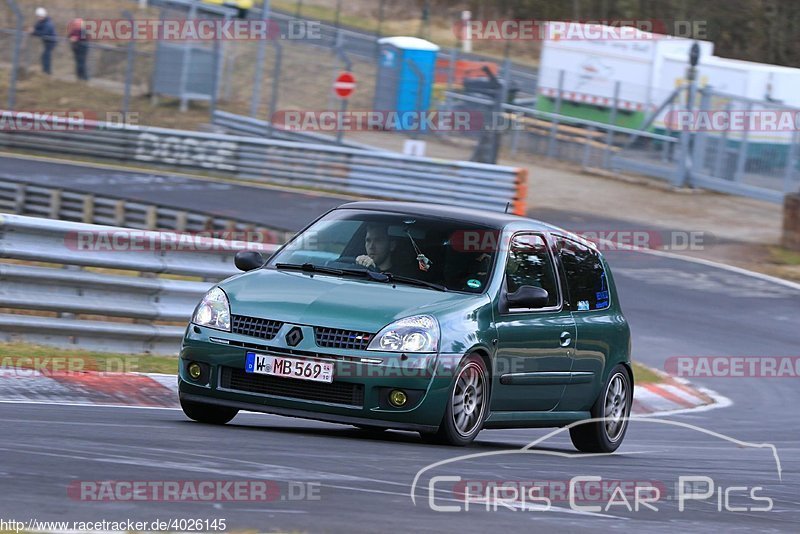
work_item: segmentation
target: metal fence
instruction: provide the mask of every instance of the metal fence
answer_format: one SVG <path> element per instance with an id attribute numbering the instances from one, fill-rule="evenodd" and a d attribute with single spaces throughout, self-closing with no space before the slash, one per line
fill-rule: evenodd
<path id="1" fill-rule="evenodd" d="M 779 203 L 783 202 L 785 194 L 797 191 L 800 186 L 800 137 L 794 125 L 788 130 L 751 131 L 732 128 L 715 130 L 711 128 L 696 128 L 696 121 L 690 125 L 675 123 L 676 114 L 688 112 L 694 118 L 712 116 L 721 111 L 728 120 L 738 111 L 746 116 L 762 113 L 792 117 L 792 125 L 799 123 L 800 110 L 778 103 L 748 99 L 719 92 L 710 87 L 697 90 L 696 102 L 691 105 L 687 102 L 689 88 L 685 86 L 677 89 L 658 106 L 654 105 L 633 122 L 631 112 L 622 116 L 625 102 L 615 97 L 604 106 L 589 105 L 584 108 L 597 115 L 605 115 L 605 120 L 593 120 L 563 113 L 562 101 L 574 96 L 565 91 L 557 91 L 552 96 L 554 111 L 508 104 L 497 107 L 494 100 L 448 91 L 440 110 L 463 110 L 484 115 L 484 123 L 492 125 L 489 129 L 437 132 L 450 139 L 466 140 L 473 151 L 485 148 L 488 136 L 500 137 L 504 153 L 512 157 L 531 154 L 577 163 L 585 168 L 614 173 L 623 172 L 647 176 L 666 181 L 676 187 L 697 187 Z M 636 127 L 621 126 L 620 123 L 636 123 Z M 746 127 L 751 121 L 742 121 Z"/>
<path id="2" fill-rule="evenodd" d="M 175 168 L 185 168 L 233 176 L 245 180 L 324 190 L 368 197 L 430 202 L 497 211 L 511 210 L 524 215 L 527 192 L 527 170 L 504 166 L 404 156 L 400 154 L 246 137 L 111 124 L 92 121 L 73 121 L 59 117 L 50 117 L 42 121 L 52 126 L 46 132 L 41 129 L 0 130 L 0 147 L 105 158 Z M 0 120 L 14 121 L 21 114 L 0 110 Z"/>
<path id="3" fill-rule="evenodd" d="M 51 56 L 51 75 L 46 79 L 39 79 L 43 69 L 42 58 L 45 45 L 43 39 L 32 35 L 29 28 L 33 25 L 32 14 L 23 11 L 15 0 L 5 0 L 0 6 L 0 74 L 4 79 L 0 86 L 7 85 L 7 93 L 3 103 L 8 109 L 25 108 L 53 109 L 61 106 L 55 100 L 60 97 L 58 93 L 59 82 L 74 82 L 78 80 L 77 62 L 72 51 L 72 44 L 65 34 L 75 13 L 56 5 L 48 7 L 49 15 L 55 27 L 56 37 L 50 40 L 55 43 Z M 150 90 L 150 74 L 152 69 L 154 54 L 151 46 L 132 40 L 125 42 L 89 42 L 86 63 L 89 80 L 95 80 L 95 86 L 104 92 L 104 108 L 112 106 L 115 111 L 129 112 L 132 96 L 148 94 Z M 20 102 L 18 85 L 29 80 L 53 93 L 53 102 Z M 87 97 L 83 102 L 70 102 L 71 109 L 94 109 L 98 103 Z M 113 16 L 117 19 L 131 19 L 132 15 L 125 10 Z M 93 13 L 92 9 L 87 9 L 87 17 Z M 106 93 L 111 100 L 106 102 Z"/>
<path id="4" fill-rule="evenodd" d="M 128 353 L 152 352 L 162 354 L 176 354 L 185 327 L 197 302 L 213 283 L 236 273 L 233 263 L 235 251 L 242 248 L 257 249 L 268 255 L 278 246 L 206 239 L 202 248 L 182 248 L 157 245 L 143 250 L 96 247 L 92 236 L 123 236 L 123 242 L 166 244 L 179 242 L 179 236 L 169 232 L 155 232 L 0 214 L 0 257 L 18 262 L 0 264 L 0 308 L 18 311 L 14 313 L 0 313 L 0 340 L 30 342 L 58 346 Z M 54 265 L 41 267 L 41 262 Z"/>

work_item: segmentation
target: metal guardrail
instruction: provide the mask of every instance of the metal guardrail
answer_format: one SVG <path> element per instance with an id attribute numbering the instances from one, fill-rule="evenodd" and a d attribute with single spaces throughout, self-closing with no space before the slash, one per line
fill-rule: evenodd
<path id="1" fill-rule="evenodd" d="M 212 283 L 237 273 L 232 259 L 237 250 L 254 247 L 270 255 L 278 246 L 205 238 L 171 232 L 157 232 L 52 220 L 13 215 L 0 215 L 0 258 L 60 265 L 55 267 L 15 263 L 0 263 L 0 308 L 24 310 L 24 314 L 0 313 L 0 341 L 24 341 L 63 347 L 72 345 L 87 349 L 132 353 L 176 354 L 185 327 L 197 302 Z M 156 277 L 164 274 L 195 278 L 194 280 Z M 124 275 L 133 271 L 141 276 Z"/>
<path id="2" fill-rule="evenodd" d="M 227 219 L 221 219 L 203 214 L 121 199 L 117 199 L 84 192 L 70 191 L 59 188 L 28 184 L 18 179 L 4 175 L 0 173 L 0 190 L 0 212 L 78 222 L 154 230 L 174 230 L 180 232 L 221 231 L 257 232 L 263 242 L 283 243 L 294 234 L 283 230 L 260 228 L 251 223 Z"/>
<path id="3" fill-rule="evenodd" d="M 504 166 L 414 157 L 386 152 L 369 152 L 357 149 L 237 136 L 112 124 L 85 120 L 72 120 L 62 117 L 46 117 L 39 128 L 0 128 L 0 147 L 103 158 L 177 168 L 187 168 L 231 175 L 244 180 L 318 189 L 356 195 L 401 200 L 431 202 L 504 212 L 510 203 L 517 214 L 525 214 L 527 170 Z M 0 118 L 7 124 L 19 124 L 21 114 L 0 110 Z"/>
<path id="4" fill-rule="evenodd" d="M 377 152 L 388 152 L 388 151 L 371 145 L 345 140 L 338 142 L 335 137 L 313 132 L 298 132 L 275 127 L 270 122 L 218 110 L 212 114 L 212 123 L 232 134 L 248 136 L 266 136 L 275 139 L 297 142 L 337 146 Z"/>

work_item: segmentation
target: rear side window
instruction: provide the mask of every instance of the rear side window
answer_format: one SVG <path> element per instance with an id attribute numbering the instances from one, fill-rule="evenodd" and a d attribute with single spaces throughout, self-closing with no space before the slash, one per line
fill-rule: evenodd
<path id="1" fill-rule="evenodd" d="M 570 306 L 573 311 L 588 311 L 608 308 L 610 303 L 606 273 L 598 253 L 591 248 L 573 240 L 556 236 L 556 246 L 560 259 L 565 271 Z"/>
<path id="2" fill-rule="evenodd" d="M 547 245 L 542 236 L 534 234 L 517 234 L 512 239 L 506 269 L 506 281 L 508 293 L 513 293 L 524 285 L 539 287 L 547 290 L 549 297 L 547 307 L 555 307 L 559 305 L 558 285 L 553 264 Z"/>

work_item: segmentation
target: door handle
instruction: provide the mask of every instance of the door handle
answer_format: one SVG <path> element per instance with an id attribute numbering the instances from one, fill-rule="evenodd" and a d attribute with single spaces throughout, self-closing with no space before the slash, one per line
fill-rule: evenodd
<path id="1" fill-rule="evenodd" d="M 570 332 L 565 331 L 561 333 L 560 338 L 560 344 L 562 347 L 566 347 L 570 346 L 572 339 Z"/>

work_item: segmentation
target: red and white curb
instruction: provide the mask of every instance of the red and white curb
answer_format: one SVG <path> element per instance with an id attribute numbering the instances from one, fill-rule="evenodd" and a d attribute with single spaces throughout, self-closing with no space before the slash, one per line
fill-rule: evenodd
<path id="1" fill-rule="evenodd" d="M 126 373 L 70 372 L 44 372 L 39 370 L 14 368 L 15 369 L 0 369 L 0 402 L 17 402 L 59 404 L 129 406 L 160 408 L 177 408 L 177 375 Z"/>
<path id="2" fill-rule="evenodd" d="M 57 404 L 123 406 L 159 408 L 177 408 L 177 376 L 168 374 L 73 372 L 69 373 L 47 372 L 30 369 L 0 369 L 0 402 L 49 403 Z M 664 375 L 662 382 L 634 386 L 633 415 L 659 415 L 706 409 L 730 405 L 730 401 L 709 390 L 694 387 L 685 381 Z"/>

